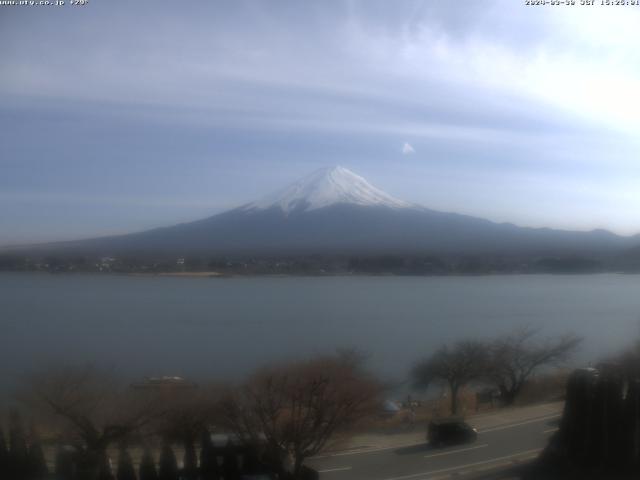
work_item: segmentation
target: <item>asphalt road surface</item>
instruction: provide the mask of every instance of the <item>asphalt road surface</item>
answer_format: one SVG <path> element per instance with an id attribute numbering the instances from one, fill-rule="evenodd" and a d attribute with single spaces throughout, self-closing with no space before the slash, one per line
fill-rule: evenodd
<path id="1" fill-rule="evenodd" d="M 556 412 L 541 415 L 533 418 L 527 417 L 519 420 L 515 418 L 510 422 L 478 429 L 479 433 L 477 440 L 473 443 L 443 448 L 432 448 L 425 443 L 402 447 L 377 448 L 359 452 L 346 452 L 313 458 L 309 464 L 320 472 L 320 479 L 326 480 L 430 480 L 451 478 L 467 478 L 507 469 L 515 465 L 535 459 L 547 443 L 549 438 L 556 429 L 560 414 Z M 469 423 L 476 426 L 472 418 Z"/>

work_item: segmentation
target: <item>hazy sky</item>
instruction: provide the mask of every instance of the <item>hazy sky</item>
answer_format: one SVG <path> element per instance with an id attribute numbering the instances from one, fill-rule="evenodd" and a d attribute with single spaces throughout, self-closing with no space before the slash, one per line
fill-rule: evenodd
<path id="1" fill-rule="evenodd" d="M 523 1 L 273 1 L 143 1 L 91 0 L 85 7 L 0 6 L 0 244 L 72 238 L 137 230 L 199 218 L 257 198 L 324 165 L 344 165 L 395 196 L 434 208 L 527 225 L 588 229 L 602 226 L 624 234 L 640 232 L 640 51 L 637 34 L 640 6 L 526 7 Z"/>

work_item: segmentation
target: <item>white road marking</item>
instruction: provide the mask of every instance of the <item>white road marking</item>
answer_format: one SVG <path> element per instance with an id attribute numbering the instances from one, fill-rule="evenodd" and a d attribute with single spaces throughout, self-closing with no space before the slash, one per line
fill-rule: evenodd
<path id="1" fill-rule="evenodd" d="M 557 418 L 561 416 L 561 414 L 554 414 L 529 420 L 513 424 L 506 425 L 480 430 L 479 433 L 486 433 L 520 426 L 552 419 Z"/>
<path id="2" fill-rule="evenodd" d="M 555 428 L 551 428 L 543 431 L 543 434 L 547 434 L 550 433 L 555 432 L 559 429 L 556 427 Z"/>
<path id="3" fill-rule="evenodd" d="M 380 447 L 366 448 L 329 454 L 319 455 L 312 457 L 312 459 L 319 459 L 364 454 L 373 453 L 410 447 L 415 446 L 422 445 L 426 442 L 413 442 L 409 443 L 401 444 L 385 447 Z M 553 414 L 549 414 L 526 421 L 513 424 L 502 425 L 484 430 L 480 430 L 479 433 L 485 433 L 519 426 L 551 419 L 559 417 L 563 414 L 560 413 Z M 489 416 L 492 414 L 484 414 L 480 416 Z"/>
<path id="4" fill-rule="evenodd" d="M 403 480 L 413 478 L 422 477 L 423 479 L 432 475 L 459 470 L 462 470 L 481 465 L 485 465 L 490 463 L 499 462 L 504 460 L 539 452 L 543 449 L 532 449 L 505 456 L 490 459 L 473 463 L 440 469 L 426 472 L 419 473 L 396 477 L 391 477 L 384 480 Z"/>
<path id="5" fill-rule="evenodd" d="M 452 450 L 429 455 L 425 455 L 424 458 L 429 458 L 436 457 L 453 454 L 457 453 L 462 452 L 488 447 L 488 444 L 483 444 L 481 445 L 477 445 L 477 446 L 460 449 Z"/>
<path id="6" fill-rule="evenodd" d="M 524 407 L 505 407 L 501 409 L 497 410 L 489 410 L 479 414 L 473 415 L 473 418 L 493 417 L 498 418 L 502 418 L 508 421 L 509 417 L 520 410 L 525 409 L 529 411 L 540 410 L 547 410 L 547 414 L 551 414 L 550 410 L 556 412 L 559 410 L 558 406 L 563 404 L 560 402 L 551 402 L 549 403 L 541 404 L 536 406 Z"/>
<path id="7" fill-rule="evenodd" d="M 318 473 L 327 473 L 332 472 L 347 471 L 352 469 L 352 467 L 348 466 L 350 467 L 344 467 L 334 468 L 330 469 L 318 470 Z"/>

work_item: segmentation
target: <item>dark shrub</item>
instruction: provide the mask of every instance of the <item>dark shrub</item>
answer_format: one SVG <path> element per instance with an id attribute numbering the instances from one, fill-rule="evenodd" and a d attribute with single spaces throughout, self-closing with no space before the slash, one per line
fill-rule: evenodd
<path id="1" fill-rule="evenodd" d="M 40 439 L 34 429 L 31 435 L 31 440 L 28 452 L 27 461 L 27 475 L 30 480 L 45 480 L 48 476 L 48 470 L 42 446 Z"/>
<path id="2" fill-rule="evenodd" d="M 220 472 L 216 450 L 212 443 L 210 434 L 206 429 L 202 436 L 201 444 L 200 463 L 201 480 L 218 480 L 220 477 Z"/>
<path id="3" fill-rule="evenodd" d="M 12 412 L 10 416 L 9 445 L 8 458 L 7 458 L 9 478 L 13 480 L 22 480 L 27 478 L 28 472 L 28 453 L 26 437 L 21 417 L 18 412 Z"/>
<path id="4" fill-rule="evenodd" d="M 152 454 L 151 450 L 149 448 L 145 448 L 141 461 L 139 469 L 139 480 L 158 480 L 158 474 L 156 468 L 155 461 Z"/>
<path id="5" fill-rule="evenodd" d="M 184 442 L 184 447 L 185 449 L 183 461 L 183 467 L 182 478 L 185 480 L 197 480 L 198 475 L 197 456 L 195 448 L 193 441 L 188 437 Z"/>
<path id="6" fill-rule="evenodd" d="M 119 451 L 117 473 L 117 480 L 136 480 L 136 476 L 131 457 L 129 453 L 125 447 L 121 447 Z"/>
<path id="7" fill-rule="evenodd" d="M 158 480 L 178 480 L 178 472 L 177 461 L 174 453 L 171 447 L 168 443 L 164 443 L 162 448 L 160 458 L 159 473 Z"/>

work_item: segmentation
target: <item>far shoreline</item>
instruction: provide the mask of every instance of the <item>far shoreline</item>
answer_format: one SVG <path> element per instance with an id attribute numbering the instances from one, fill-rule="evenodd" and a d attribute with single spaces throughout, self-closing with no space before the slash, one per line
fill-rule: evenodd
<path id="1" fill-rule="evenodd" d="M 151 277 L 168 278 L 217 278 L 221 279 L 240 278 L 312 278 L 367 277 L 391 277 L 404 278 L 408 277 L 441 278 L 517 276 L 586 276 L 609 275 L 626 275 L 631 276 L 638 275 L 640 272 L 610 271 L 588 272 L 492 272 L 470 273 L 422 274 L 404 274 L 392 272 L 368 273 L 345 272 L 323 273 L 228 273 L 213 271 L 189 272 L 131 272 L 105 271 L 101 272 L 95 271 L 72 271 L 58 272 L 30 270 L 3 270 L 0 274 L 39 274 L 57 276 L 77 275 L 106 276 L 119 276 L 147 278 Z"/>

